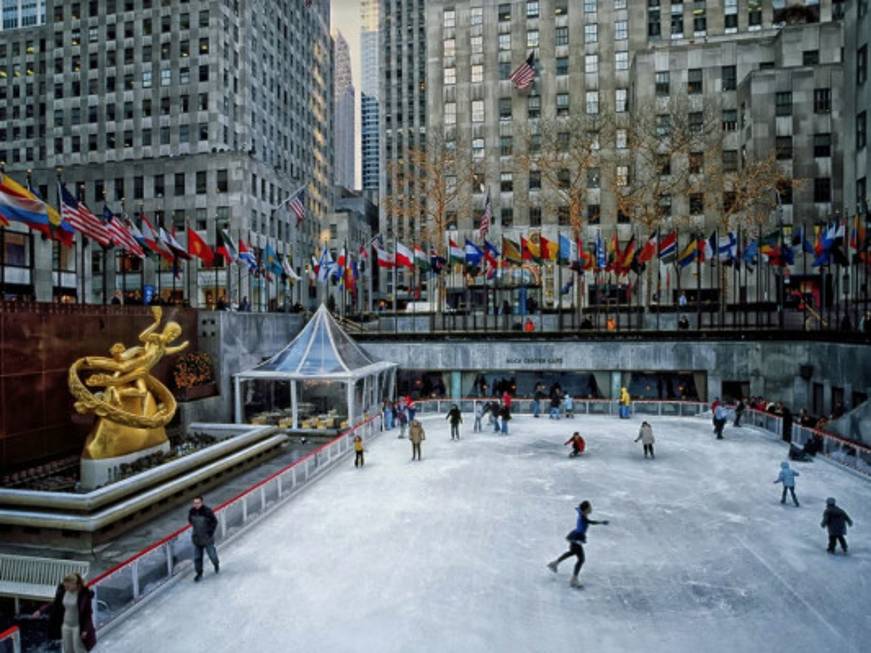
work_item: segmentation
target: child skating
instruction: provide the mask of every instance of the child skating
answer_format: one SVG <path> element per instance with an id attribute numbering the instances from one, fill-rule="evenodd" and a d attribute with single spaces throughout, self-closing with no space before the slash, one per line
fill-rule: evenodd
<path id="1" fill-rule="evenodd" d="M 635 440 L 636 444 L 640 440 L 643 445 L 644 458 L 648 458 L 648 453 L 652 459 L 655 458 L 654 449 L 655 440 L 652 427 L 648 422 L 643 421 L 639 431 L 638 437 Z"/>
<path id="2" fill-rule="evenodd" d="M 354 440 L 355 460 L 354 464 L 355 468 L 364 466 L 364 447 L 362 437 L 359 435 L 355 435 Z"/>
<path id="3" fill-rule="evenodd" d="M 569 586 L 575 588 L 583 587 L 577 578 L 585 560 L 583 545 L 586 541 L 586 532 L 589 525 L 607 525 L 609 520 L 596 521 L 589 519 L 589 515 L 592 511 L 592 507 L 589 501 L 583 501 L 576 509 L 578 516 L 576 526 L 566 537 L 570 547 L 568 551 L 546 566 L 556 574 L 559 563 L 573 556 L 577 558 Z"/>
<path id="4" fill-rule="evenodd" d="M 474 410 L 474 421 L 473 432 L 482 432 L 482 421 L 484 414 L 488 409 L 484 402 L 476 402 Z"/>
<path id="5" fill-rule="evenodd" d="M 576 457 L 582 455 L 585 449 L 585 440 L 578 432 L 574 432 L 572 436 L 564 443 L 564 447 L 570 444 L 572 445 L 572 451 L 570 452 L 569 457 Z"/>
<path id="6" fill-rule="evenodd" d="M 821 527 L 827 528 L 828 534 L 828 543 L 827 552 L 831 554 L 835 554 L 835 547 L 836 541 L 840 543 L 843 553 L 847 554 L 848 548 L 845 538 L 847 526 L 853 527 L 853 522 L 845 511 L 836 505 L 836 499 L 829 497 L 826 501 L 827 506 L 824 512 L 821 524 Z"/>
<path id="7" fill-rule="evenodd" d="M 780 471 L 777 479 L 772 483 L 783 483 L 783 489 L 782 493 L 781 504 L 785 504 L 788 490 L 790 492 L 795 506 L 799 508 L 799 503 L 796 497 L 795 490 L 795 477 L 799 476 L 798 472 L 791 469 L 788 462 L 782 462 Z"/>
<path id="8" fill-rule="evenodd" d="M 462 422 L 462 417 L 461 412 L 457 405 L 454 404 L 446 416 L 446 419 L 450 421 L 451 436 L 451 440 L 459 440 L 460 438 L 459 426 Z"/>

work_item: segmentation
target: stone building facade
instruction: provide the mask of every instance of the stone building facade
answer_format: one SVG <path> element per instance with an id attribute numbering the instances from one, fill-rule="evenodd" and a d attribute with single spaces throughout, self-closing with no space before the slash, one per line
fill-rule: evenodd
<path id="1" fill-rule="evenodd" d="M 317 242 L 320 221 L 332 204 L 333 158 L 333 60 L 328 1 L 319 0 L 306 9 L 302 0 L 223 1 L 95 0 L 76 2 L 46 1 L 45 24 L 0 32 L 0 95 L 4 96 L 0 153 L 9 175 L 21 181 L 30 168 L 34 187 L 54 204 L 56 183 L 60 177 L 99 215 L 104 203 L 116 213 L 124 212 L 136 221 L 141 212 L 168 230 L 175 228 L 182 243 L 186 224 L 213 245 L 220 227 L 257 250 L 270 244 L 300 267 Z M 89 303 L 103 301 L 117 288 L 140 288 L 143 283 L 156 287 L 166 299 L 185 300 L 196 306 L 225 294 L 232 300 L 248 295 L 254 304 L 263 306 L 280 291 L 248 275 L 222 269 L 177 275 L 152 261 L 127 263 L 127 274 L 115 273 L 116 257 L 87 249 L 63 250 L 25 234 L 25 239 L 30 271 L 20 279 L 40 301 L 71 291 Z M 308 218 L 298 227 L 290 211 L 272 209 L 300 187 L 305 187 Z M 107 264 L 107 294 L 95 279 Z"/>

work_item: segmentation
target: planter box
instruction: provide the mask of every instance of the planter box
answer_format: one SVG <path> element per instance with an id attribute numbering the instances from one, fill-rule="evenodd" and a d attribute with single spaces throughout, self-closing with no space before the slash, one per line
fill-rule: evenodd
<path id="1" fill-rule="evenodd" d="M 175 396 L 179 402 L 183 402 L 192 401 L 209 397 L 216 396 L 218 393 L 217 387 L 215 383 L 209 383 L 180 389 L 176 391 Z"/>

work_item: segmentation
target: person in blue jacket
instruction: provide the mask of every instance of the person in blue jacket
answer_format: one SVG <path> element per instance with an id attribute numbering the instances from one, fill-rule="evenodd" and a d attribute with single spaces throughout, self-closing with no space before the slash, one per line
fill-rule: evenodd
<path id="1" fill-rule="evenodd" d="M 583 545 L 586 541 L 586 532 L 589 525 L 607 525 L 609 520 L 596 521 L 589 519 L 589 514 L 593 511 L 590 502 L 585 500 L 575 509 L 578 514 L 576 528 L 566 536 L 570 546 L 569 550 L 553 561 L 546 565 L 552 572 L 557 573 L 558 564 L 574 555 L 577 559 L 570 582 L 571 587 L 578 588 L 582 586 L 578 579 L 579 573 L 585 561 Z"/>
<path id="2" fill-rule="evenodd" d="M 777 479 L 772 483 L 783 483 L 783 489 L 782 493 L 781 504 L 785 504 L 788 490 L 791 493 L 792 499 L 796 507 L 799 507 L 799 503 L 796 497 L 795 490 L 795 478 L 800 475 L 797 471 L 791 469 L 788 462 L 782 462 L 780 471 Z"/>

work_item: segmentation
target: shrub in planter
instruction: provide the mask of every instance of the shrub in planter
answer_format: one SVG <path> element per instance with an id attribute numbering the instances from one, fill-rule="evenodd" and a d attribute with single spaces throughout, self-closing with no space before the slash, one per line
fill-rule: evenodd
<path id="1" fill-rule="evenodd" d="M 177 390 L 186 390 L 194 387 L 214 384 L 215 380 L 212 360 L 208 353 L 201 352 L 187 353 L 179 357 L 173 369 L 173 382 Z"/>

